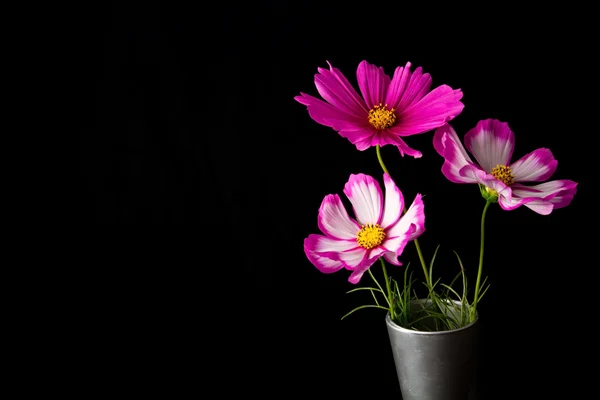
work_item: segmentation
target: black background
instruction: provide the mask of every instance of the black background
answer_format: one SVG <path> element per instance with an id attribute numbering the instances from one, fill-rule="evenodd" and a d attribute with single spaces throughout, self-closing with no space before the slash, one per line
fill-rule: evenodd
<path id="1" fill-rule="evenodd" d="M 325 194 L 341 193 L 350 173 L 367 173 L 382 179 L 374 148 L 361 152 L 331 129 L 317 124 L 293 97 L 303 92 L 318 96 L 312 77 L 328 60 L 356 85 L 356 67 L 362 59 L 383 67 L 388 74 L 408 61 L 432 75 L 434 87 L 444 84 L 463 89 L 465 109 L 452 123 L 461 137 L 481 119 L 495 118 L 509 123 L 516 136 L 514 160 L 539 147 L 549 147 L 560 164 L 553 178 L 579 181 L 578 193 L 570 206 L 543 217 L 524 207 L 507 213 L 496 206 L 488 213 L 485 270 L 492 287 L 481 304 L 482 342 L 480 377 L 482 398 L 542 398 L 552 393 L 575 399 L 587 390 L 590 374 L 582 362 L 595 350 L 594 335 L 583 329 L 596 313 L 586 307 L 598 285 L 592 280 L 595 266 L 592 172 L 595 168 L 592 154 L 597 126 L 591 105 L 595 102 L 589 9 L 563 5 L 526 8 L 490 3 L 486 6 L 403 2 L 268 2 L 259 0 L 245 3 L 109 2 L 82 13 L 76 37 L 74 74 L 79 92 L 76 114 L 80 119 L 80 189 L 75 200 L 77 274 L 69 276 L 69 312 L 82 318 L 83 362 L 112 365 L 89 374 L 88 391 L 110 391 L 125 382 L 129 391 L 172 394 L 191 390 L 199 396 L 214 385 L 224 394 L 270 396 L 281 398 L 310 395 L 344 397 L 400 395 L 382 312 L 365 309 L 340 322 L 341 315 L 370 299 L 345 292 L 351 288 L 346 271 L 324 276 L 303 256 L 302 239 L 317 231 L 317 211 Z M 419 239 L 427 259 L 441 245 L 436 272 L 443 277 L 453 276 L 457 267 L 452 251 L 457 250 L 473 280 L 479 249 L 479 219 L 483 203 L 476 186 L 451 184 L 439 171 L 444 160 L 433 150 L 431 132 L 408 138 L 408 145 L 423 152 L 423 159 L 402 158 L 392 146 L 382 148 L 383 157 L 396 182 L 410 202 L 418 192 L 425 195 L 427 232 Z M 414 246 L 408 246 L 401 261 L 418 266 Z"/>

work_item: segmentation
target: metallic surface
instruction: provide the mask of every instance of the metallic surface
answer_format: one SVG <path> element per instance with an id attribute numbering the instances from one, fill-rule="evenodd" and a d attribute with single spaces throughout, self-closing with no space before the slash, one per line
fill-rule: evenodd
<path id="1" fill-rule="evenodd" d="M 387 314 L 386 319 L 387 328 L 403 400 L 467 400 L 476 398 L 476 379 L 477 353 L 479 329 L 478 320 L 465 327 L 450 331 L 428 332 L 411 330 L 403 328 L 393 322 Z"/>

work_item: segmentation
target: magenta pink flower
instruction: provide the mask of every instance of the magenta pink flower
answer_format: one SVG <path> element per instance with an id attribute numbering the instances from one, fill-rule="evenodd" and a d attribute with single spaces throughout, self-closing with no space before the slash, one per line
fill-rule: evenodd
<path id="1" fill-rule="evenodd" d="M 498 194 L 498 202 L 504 210 L 513 210 L 523 205 L 542 215 L 547 215 L 554 209 L 562 208 L 570 204 L 576 192 L 577 183 L 570 180 L 556 180 L 529 186 L 521 184 L 521 182 L 541 182 L 551 178 L 557 167 L 557 162 L 549 149 L 540 148 L 511 163 L 515 142 L 514 134 L 506 123 L 491 119 L 479 121 L 476 127 L 467 132 L 464 139 L 466 147 L 476 160 L 477 164 L 471 160 L 453 128 L 448 124 L 437 129 L 434 135 L 434 148 L 445 160 L 441 171 L 451 181 L 457 183 L 476 183 L 482 185 L 489 194 Z"/>
<path id="2" fill-rule="evenodd" d="M 402 265 L 398 258 L 407 243 L 424 233 L 424 205 L 419 193 L 407 211 L 403 216 L 404 197 L 389 175 L 384 174 L 385 198 L 378 182 L 370 176 L 362 174 L 351 175 L 344 188 L 344 193 L 348 197 L 357 219 L 349 216 L 338 194 L 327 195 L 322 202 L 318 215 L 318 225 L 323 234 L 311 234 L 304 241 L 304 250 L 311 263 L 323 273 L 334 273 L 343 267 L 353 272 L 347 280 L 355 284 L 359 282 L 362 276 L 378 258 L 382 256 L 393 265 Z"/>
<path id="3" fill-rule="evenodd" d="M 407 154 L 416 158 L 422 157 L 422 153 L 409 147 L 401 137 L 420 134 L 436 128 L 451 120 L 461 113 L 464 106 L 460 101 L 463 92 L 459 89 L 455 90 L 444 84 L 430 91 L 432 80 L 430 74 L 422 72 L 422 68 L 418 67 L 414 72 L 410 72 L 411 62 L 407 63 L 405 67 L 397 67 L 391 80 L 382 69 L 362 60 L 357 69 L 357 80 L 362 96 L 361 98 L 343 74 L 328 62 L 330 69 L 318 68 L 318 72 L 315 76 L 316 89 L 325 101 L 304 93 L 295 97 L 298 102 L 306 106 L 312 119 L 321 124 L 332 128 L 362 151 L 372 146 L 396 145 L 402 155 Z"/>

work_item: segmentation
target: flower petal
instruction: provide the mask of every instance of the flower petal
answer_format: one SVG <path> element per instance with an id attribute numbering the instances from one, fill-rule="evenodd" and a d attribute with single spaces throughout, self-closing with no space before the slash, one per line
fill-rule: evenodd
<path id="1" fill-rule="evenodd" d="M 554 209 L 562 208 L 568 206 L 572 201 L 577 191 L 577 183 L 570 181 L 574 184 L 573 186 L 560 191 L 553 197 L 548 200 L 554 205 Z"/>
<path id="2" fill-rule="evenodd" d="M 477 125 L 466 134 L 464 140 L 466 147 L 485 171 L 489 174 L 496 165 L 509 165 L 514 149 L 514 134 L 510 129 L 508 124 L 494 119 L 480 120 Z"/>
<path id="3" fill-rule="evenodd" d="M 459 172 L 459 174 L 464 177 L 472 180 L 484 186 L 497 192 L 498 196 L 506 198 L 508 200 L 512 200 L 512 193 L 511 186 L 506 185 L 505 183 L 499 180 L 492 175 L 485 172 L 479 167 L 474 164 L 463 167 Z"/>
<path id="4" fill-rule="evenodd" d="M 347 113 L 340 109 L 320 99 L 302 92 L 299 96 L 295 96 L 294 99 L 307 107 L 310 117 L 318 123 L 332 128 L 338 131 L 344 128 L 348 128 L 348 125 L 359 128 L 368 126 L 368 118 L 359 118 Z"/>
<path id="5" fill-rule="evenodd" d="M 549 179 L 556 170 L 558 162 L 554 158 L 550 150 L 545 148 L 540 148 L 524 156 L 510 165 L 512 172 L 515 177 L 515 182 L 526 182 L 543 181 Z"/>
<path id="6" fill-rule="evenodd" d="M 367 258 L 368 252 L 365 248 L 358 246 L 356 248 L 345 252 L 339 253 L 339 259 L 343 263 L 345 268 L 353 271 L 364 263 Z"/>
<path id="7" fill-rule="evenodd" d="M 366 137 L 355 142 L 354 143 L 360 151 L 373 146 L 379 145 L 383 147 L 385 145 L 393 145 L 397 147 L 401 155 L 401 156 L 408 155 L 417 158 L 422 157 L 422 153 L 409 147 L 404 140 L 397 136 L 390 134 L 389 131 L 376 131 L 374 135 L 370 137 Z"/>
<path id="8" fill-rule="evenodd" d="M 499 196 L 498 203 L 503 210 L 510 211 L 515 209 L 529 202 L 536 200 L 535 198 L 520 198 L 516 197 L 508 198 L 503 196 Z"/>
<path id="9" fill-rule="evenodd" d="M 523 204 L 524 206 L 541 215 L 548 215 L 553 211 L 554 207 L 554 206 L 550 201 L 542 200 L 533 200 Z"/>
<path id="10" fill-rule="evenodd" d="M 399 255 L 397 253 L 391 252 L 387 252 L 383 254 L 384 259 L 390 263 L 390 264 L 398 266 L 402 266 L 403 265 L 398 259 Z"/>
<path id="11" fill-rule="evenodd" d="M 365 104 L 356 91 L 342 73 L 328 62 L 330 69 L 318 68 L 318 74 L 315 74 L 315 84 L 320 95 L 329 103 L 348 114 L 358 118 L 367 118 L 368 113 L 368 109 Z"/>
<path id="12" fill-rule="evenodd" d="M 325 197 L 319 209 L 318 218 L 318 225 L 321 231 L 329 237 L 339 239 L 355 240 L 360 229 L 360 227 L 357 222 L 350 218 L 340 198 L 337 194 L 330 194 Z"/>
<path id="13" fill-rule="evenodd" d="M 460 100 L 463 95 L 460 89 L 455 90 L 445 84 L 429 92 L 426 96 L 410 105 L 406 110 L 398 110 L 399 122 L 389 130 L 396 135 L 405 136 L 420 134 L 439 127 L 455 118 L 462 112 L 464 105 Z"/>
<path id="14" fill-rule="evenodd" d="M 384 102 L 387 90 L 390 83 L 390 77 L 386 75 L 382 67 L 378 67 L 363 60 L 359 65 L 357 69 L 357 79 L 360 90 L 368 109 L 372 109 L 373 106 Z"/>
<path id="15" fill-rule="evenodd" d="M 522 204 L 541 215 L 549 215 L 553 210 L 565 207 L 571 203 L 577 190 L 577 183 L 570 180 L 557 180 L 531 186 L 527 186 L 518 184 L 514 184 L 512 188 L 514 197 L 523 198 L 528 200 Z"/>
<path id="16" fill-rule="evenodd" d="M 349 282 L 354 284 L 358 284 L 364 273 L 365 272 L 370 268 L 370 265 L 366 265 L 361 267 L 354 270 L 348 279 Z"/>
<path id="17" fill-rule="evenodd" d="M 394 72 L 394 74 L 387 91 L 385 102 L 391 108 L 397 109 L 400 100 L 403 94 L 408 86 L 412 73 L 410 70 L 411 66 L 411 62 L 407 62 L 405 67 L 397 67 Z"/>
<path id="18" fill-rule="evenodd" d="M 408 242 L 420 236 L 425 230 L 425 222 L 424 205 L 421 194 L 417 194 L 413 202 L 407 211 L 394 226 L 386 231 L 386 238 L 382 244 L 385 248 L 396 253 L 399 256 Z"/>
<path id="19" fill-rule="evenodd" d="M 325 257 L 332 259 L 341 259 L 340 254 L 358 249 L 362 249 L 355 239 L 350 240 L 346 239 L 343 240 L 329 237 L 317 234 L 310 234 L 304 241 L 304 245 L 306 249 L 319 255 Z"/>
<path id="20" fill-rule="evenodd" d="M 410 238 L 414 235 L 418 228 L 415 224 L 409 224 L 405 232 L 398 236 L 389 239 L 382 243 L 386 248 L 392 248 L 396 250 L 388 253 L 384 254 L 384 257 L 394 265 L 401 265 L 398 258 L 402 253 L 404 249 L 410 240 Z"/>
<path id="21" fill-rule="evenodd" d="M 560 194 L 564 196 L 567 194 L 562 192 L 576 192 L 577 183 L 570 180 L 555 180 L 553 181 L 545 182 L 540 184 L 528 186 L 520 184 L 513 184 L 511 187 L 514 194 L 520 197 L 534 197 L 546 200 L 550 200 Z"/>
<path id="22" fill-rule="evenodd" d="M 348 280 L 350 283 L 357 284 L 360 280 L 362 276 L 375 262 L 385 251 L 385 249 L 378 247 L 365 254 L 365 258 L 363 260 L 353 271 Z"/>
<path id="23" fill-rule="evenodd" d="M 439 154 L 444 157 L 445 161 L 442 167 L 442 172 L 444 176 L 452 182 L 457 183 L 476 183 L 477 181 L 471 176 L 463 176 L 460 172 L 463 167 L 470 165 L 477 169 L 459 139 L 455 131 L 448 123 L 435 130 L 433 142 L 434 147 Z"/>
<path id="24" fill-rule="evenodd" d="M 378 131 L 373 127 L 369 125 L 369 126 L 362 128 L 353 128 L 341 130 L 339 132 L 340 135 L 348 139 L 351 143 L 355 145 L 359 151 L 363 151 L 376 144 L 378 144 L 376 137 L 378 135 Z"/>
<path id="25" fill-rule="evenodd" d="M 423 73 L 422 67 L 417 67 L 414 72 L 410 72 L 411 63 L 407 63 L 404 69 L 408 71 L 408 81 L 402 93 L 399 93 L 399 97 L 393 98 L 390 97 L 390 106 L 397 109 L 399 113 L 403 113 L 407 109 L 422 99 L 430 90 L 432 83 L 432 79 L 429 73 Z"/>
<path id="26" fill-rule="evenodd" d="M 310 262 L 320 271 L 327 274 L 336 272 L 343 268 L 343 263 L 339 260 L 331 259 L 320 255 L 310 250 L 306 243 L 306 238 L 304 248 L 305 253 Z"/>
<path id="27" fill-rule="evenodd" d="M 383 201 L 383 197 L 380 185 L 375 179 L 368 175 L 362 174 L 352 174 L 349 179 L 344 188 L 344 192 L 352 204 L 357 221 L 362 225 L 380 223 L 382 215 Z"/>
<path id="28" fill-rule="evenodd" d="M 351 115 L 345 113 L 339 109 L 321 100 L 307 94 L 303 93 L 293 99 L 306 106 L 310 116 L 313 120 L 322 125 L 333 128 L 343 137 L 355 144 L 358 142 L 362 143 L 371 142 L 371 137 L 377 132 L 373 126 L 369 124 L 367 118 L 357 118 Z M 359 150 L 365 150 L 368 146 L 363 149 L 359 148 Z"/>
<path id="29" fill-rule="evenodd" d="M 384 229 L 395 224 L 401 216 L 404 206 L 404 202 L 403 195 L 390 176 L 386 173 L 384 173 L 385 201 L 383 213 L 383 217 L 381 221 L 380 226 Z"/>

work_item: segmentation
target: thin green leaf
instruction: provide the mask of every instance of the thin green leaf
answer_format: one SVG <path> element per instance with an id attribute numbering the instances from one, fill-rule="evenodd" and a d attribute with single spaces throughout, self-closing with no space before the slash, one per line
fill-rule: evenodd
<path id="1" fill-rule="evenodd" d="M 364 305 L 357 307 L 346 314 L 340 319 L 342 320 L 350 315 L 355 312 L 361 309 L 368 308 L 379 308 L 384 310 L 389 311 L 389 309 L 385 307 L 376 305 Z"/>
<path id="2" fill-rule="evenodd" d="M 380 289 L 371 287 L 360 287 L 347 291 L 346 294 L 347 294 L 358 291 L 362 290 L 366 290 L 377 291 L 383 293 Z"/>

